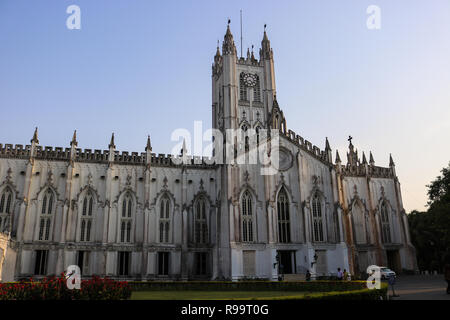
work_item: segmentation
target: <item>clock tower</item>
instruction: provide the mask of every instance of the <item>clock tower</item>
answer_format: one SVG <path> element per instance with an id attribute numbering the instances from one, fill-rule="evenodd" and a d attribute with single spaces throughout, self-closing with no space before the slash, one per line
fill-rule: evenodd
<path id="1" fill-rule="evenodd" d="M 263 129 L 268 128 L 269 116 L 272 110 L 276 93 L 273 53 L 265 29 L 259 53 L 259 60 L 255 58 L 253 49 L 248 49 L 246 57 L 238 57 L 236 48 L 230 28 L 230 24 L 228 24 L 222 47 L 222 54 L 218 45 L 212 68 L 212 125 L 223 132 L 227 129 Z"/>

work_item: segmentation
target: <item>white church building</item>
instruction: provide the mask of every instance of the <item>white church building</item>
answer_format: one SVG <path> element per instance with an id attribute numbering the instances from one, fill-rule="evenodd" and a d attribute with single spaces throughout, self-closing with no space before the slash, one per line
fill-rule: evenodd
<path id="1" fill-rule="evenodd" d="M 277 279 L 279 274 L 305 274 L 308 269 L 315 276 L 335 274 L 338 267 L 357 275 L 371 264 L 388 266 L 399 272 L 418 269 L 392 156 L 388 167 L 376 167 L 373 155 L 359 157 L 351 139 L 345 165 L 336 150 L 334 162 L 328 138 L 322 150 L 287 128 L 286 120 L 276 98 L 276 91 L 273 52 L 265 30 L 258 59 L 249 51 L 246 57 L 238 57 L 232 34 L 228 25 L 221 50 L 217 48 L 212 68 L 212 125 L 222 132 L 229 129 L 257 132 L 256 145 L 261 143 L 260 130 L 275 129 L 279 134 L 279 169 L 274 175 L 262 175 L 258 164 L 226 164 L 212 163 L 205 158 L 190 157 L 188 163 L 177 164 L 173 155 L 153 154 L 149 136 L 144 153 L 116 151 L 113 134 L 107 150 L 79 149 L 75 131 L 69 148 L 40 146 L 37 128 L 29 145 L 0 144 L 0 281 L 9 281 L 60 274 L 70 265 L 79 265 L 84 278 L 96 275 L 120 279 L 149 280 L 236 279 L 251 278 Z M 244 153 L 248 151 L 250 140 L 245 140 Z M 187 157 L 185 147 L 182 156 Z"/>

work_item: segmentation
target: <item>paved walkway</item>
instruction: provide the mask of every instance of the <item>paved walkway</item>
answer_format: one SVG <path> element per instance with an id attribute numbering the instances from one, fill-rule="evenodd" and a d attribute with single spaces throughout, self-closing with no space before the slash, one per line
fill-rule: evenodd
<path id="1" fill-rule="evenodd" d="M 397 277 L 395 286 L 394 287 L 395 293 L 401 297 L 390 298 L 394 300 L 450 300 L 450 294 L 446 293 L 447 284 L 443 275 L 422 275 L 408 276 L 402 275 Z M 391 297 L 392 294 L 392 290 L 390 286 L 388 292 Z"/>

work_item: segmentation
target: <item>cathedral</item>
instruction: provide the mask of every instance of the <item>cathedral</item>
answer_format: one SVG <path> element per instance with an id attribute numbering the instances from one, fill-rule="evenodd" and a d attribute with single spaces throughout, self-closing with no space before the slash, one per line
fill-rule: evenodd
<path id="1" fill-rule="evenodd" d="M 270 130 L 278 133 L 277 153 L 280 159 L 278 169 L 274 174 L 262 175 L 259 164 L 213 162 L 210 158 L 188 156 L 184 145 L 180 153 L 186 161 L 175 161 L 178 156 L 153 153 L 149 136 L 144 152 L 116 151 L 113 133 L 107 150 L 79 149 L 75 131 L 68 147 L 40 146 L 37 127 L 29 145 L 0 144 L 0 278 L 2 282 L 60 274 L 70 265 L 79 265 L 83 279 L 95 275 L 117 279 L 142 280 L 215 280 L 263 279 L 276 280 L 281 275 L 304 275 L 308 270 L 316 277 L 334 275 L 339 267 L 357 275 L 363 273 L 369 265 L 387 266 L 398 272 L 418 269 L 393 158 L 389 156 L 389 167 L 376 166 L 373 154 L 359 156 L 350 136 L 346 164 L 337 151 L 334 155 L 327 138 L 323 150 L 286 127 L 287 123 L 276 97 L 274 54 L 265 29 L 258 58 L 249 50 L 246 57 L 238 57 L 229 24 L 220 50 L 218 45 L 212 66 L 212 127 L 220 132 L 231 130 L 243 133 L 254 132 L 257 139 L 244 140 L 244 155 L 257 145 L 270 142 L 271 136 L 260 136 L 260 132 Z M 214 148 L 213 156 L 220 151 Z"/>

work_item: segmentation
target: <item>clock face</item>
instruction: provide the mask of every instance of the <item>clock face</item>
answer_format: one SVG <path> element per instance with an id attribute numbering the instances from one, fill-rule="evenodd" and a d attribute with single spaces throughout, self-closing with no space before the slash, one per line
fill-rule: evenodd
<path id="1" fill-rule="evenodd" d="M 252 87 L 256 85 L 256 75 L 247 73 L 248 74 L 245 74 L 243 79 L 246 86 L 248 87 Z"/>

